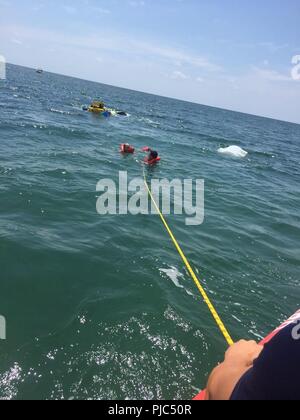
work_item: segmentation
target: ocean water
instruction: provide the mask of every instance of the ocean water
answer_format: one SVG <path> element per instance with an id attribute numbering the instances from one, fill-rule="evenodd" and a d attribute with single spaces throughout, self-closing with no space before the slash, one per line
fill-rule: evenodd
<path id="1" fill-rule="evenodd" d="M 184 217 L 171 215 L 168 219 L 170 225 L 234 339 L 260 339 L 299 308 L 300 222 L 299 164 L 300 160 L 300 126 L 120 89 L 48 73 L 39 76 L 34 70 L 9 65 L 6 80 L 0 82 L 0 312 L 7 319 L 7 341 L 0 341 L 0 399 L 190 399 L 205 385 L 208 373 L 223 357 L 226 345 L 157 216 L 99 216 L 96 212 L 96 184 L 102 178 L 118 179 L 118 170 L 127 170 L 131 179 L 141 175 L 141 167 L 132 156 L 125 159 L 117 152 L 120 142 L 129 142 L 138 147 L 151 146 L 159 151 L 163 161 L 149 174 L 155 178 L 205 178 L 205 223 L 197 228 L 185 226 Z M 109 106 L 129 112 L 130 116 L 104 119 L 82 111 L 82 107 L 96 98 L 102 98 Z M 237 159 L 219 154 L 217 149 L 233 145 L 240 146 L 248 152 L 247 158 Z"/>

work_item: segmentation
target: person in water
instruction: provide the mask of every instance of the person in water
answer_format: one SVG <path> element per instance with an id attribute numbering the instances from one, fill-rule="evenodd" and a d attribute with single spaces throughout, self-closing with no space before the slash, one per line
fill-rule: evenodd
<path id="1" fill-rule="evenodd" d="M 300 322 L 291 324 L 282 329 L 269 343 L 264 346 L 259 345 L 253 341 L 241 341 L 233 345 L 226 353 L 224 362 L 214 369 L 208 381 L 206 397 L 207 400 L 267 400 L 271 401 L 278 400 L 300 400 Z"/>
<path id="2" fill-rule="evenodd" d="M 132 146 L 127 143 L 122 145 L 121 146 L 121 152 L 125 154 L 133 154 L 135 150 L 133 146 Z"/>
<path id="3" fill-rule="evenodd" d="M 152 160 L 156 160 L 158 158 L 158 154 L 155 150 L 151 150 L 148 157 L 148 161 L 151 162 Z"/>
<path id="4" fill-rule="evenodd" d="M 153 150 L 149 148 L 148 150 L 149 154 L 147 158 L 147 162 L 151 162 L 156 160 L 157 158 L 158 160 L 158 152 Z"/>

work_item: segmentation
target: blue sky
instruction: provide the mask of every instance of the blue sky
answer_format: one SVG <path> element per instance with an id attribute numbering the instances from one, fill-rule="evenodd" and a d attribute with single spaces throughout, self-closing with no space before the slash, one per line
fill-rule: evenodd
<path id="1" fill-rule="evenodd" d="M 291 77 L 292 57 L 300 54 L 300 4 L 299 0 L 190 0 L 78 0 L 69 1 L 47 0 L 0 0 L 0 54 L 5 56 L 8 62 L 33 67 L 41 67 L 47 70 L 119 86 L 229 109 L 277 118 L 300 123 L 300 80 L 295 80 Z"/>

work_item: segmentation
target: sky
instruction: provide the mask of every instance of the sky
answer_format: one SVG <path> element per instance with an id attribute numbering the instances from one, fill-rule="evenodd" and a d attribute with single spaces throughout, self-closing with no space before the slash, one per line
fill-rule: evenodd
<path id="1" fill-rule="evenodd" d="M 91 80 L 108 84 L 218 107 L 300 123 L 300 0 L 294 0 L 78 0 L 0 0 L 0 53 L 8 62 Z"/>

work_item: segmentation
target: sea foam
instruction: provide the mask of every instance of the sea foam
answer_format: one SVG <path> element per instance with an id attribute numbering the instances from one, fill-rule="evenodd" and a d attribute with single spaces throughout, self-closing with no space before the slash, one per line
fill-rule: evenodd
<path id="1" fill-rule="evenodd" d="M 238 146 L 229 146 L 231 147 L 224 148 L 220 148 L 218 151 L 218 153 L 235 157 L 240 158 L 245 158 L 248 154 L 249 153 Z"/>
<path id="2" fill-rule="evenodd" d="M 193 294 L 189 291 L 182 285 L 180 284 L 179 279 L 184 277 L 184 275 L 178 271 L 178 269 L 174 267 L 169 268 L 171 269 L 159 269 L 160 272 L 165 274 L 171 279 L 175 286 L 181 289 L 184 289 L 188 295 L 193 296 Z"/>

